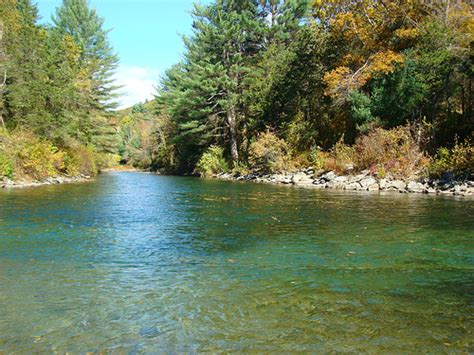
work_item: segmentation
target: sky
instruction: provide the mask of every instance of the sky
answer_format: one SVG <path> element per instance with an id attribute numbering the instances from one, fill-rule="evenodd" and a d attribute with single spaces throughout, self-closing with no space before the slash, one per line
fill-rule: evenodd
<path id="1" fill-rule="evenodd" d="M 104 29 L 110 29 L 109 39 L 115 51 L 119 54 L 120 62 L 115 78 L 118 84 L 123 86 L 120 93 L 120 108 L 128 107 L 134 104 L 154 97 L 155 88 L 159 81 L 159 77 L 171 66 L 179 61 L 184 51 L 181 35 L 187 35 L 191 34 L 192 19 L 190 15 L 194 0 L 90 0 L 90 4 L 105 21 Z M 52 15 L 57 7 L 61 4 L 62 0 L 36 0 L 40 13 L 42 23 L 50 23 Z M 199 0 L 200 4 L 207 4 L 211 0 Z"/>

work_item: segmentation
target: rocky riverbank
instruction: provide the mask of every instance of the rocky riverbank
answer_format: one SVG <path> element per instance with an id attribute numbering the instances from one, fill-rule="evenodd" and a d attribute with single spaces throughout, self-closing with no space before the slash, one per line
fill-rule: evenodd
<path id="1" fill-rule="evenodd" d="M 93 177 L 86 175 L 81 175 L 73 177 L 63 176 L 50 177 L 43 180 L 28 180 L 24 179 L 12 180 L 8 178 L 4 177 L 2 181 L 0 181 L 0 188 L 22 188 L 35 187 L 47 185 L 67 184 L 72 183 L 78 183 L 90 181 Z"/>
<path id="2" fill-rule="evenodd" d="M 474 196 L 474 181 L 470 180 L 457 180 L 449 175 L 442 179 L 414 179 L 402 180 L 389 177 L 379 178 L 377 176 L 371 175 L 369 171 L 364 171 L 358 174 L 350 175 L 339 175 L 333 171 L 327 172 L 316 171 L 311 168 L 307 168 L 292 173 L 270 174 L 251 173 L 247 175 L 237 176 L 227 173 L 216 175 L 216 178 L 225 180 L 248 181 L 263 183 L 290 185 L 309 188 L 324 189 L 332 189 L 358 191 L 391 191 L 401 193 L 425 193 L 445 195 Z"/>

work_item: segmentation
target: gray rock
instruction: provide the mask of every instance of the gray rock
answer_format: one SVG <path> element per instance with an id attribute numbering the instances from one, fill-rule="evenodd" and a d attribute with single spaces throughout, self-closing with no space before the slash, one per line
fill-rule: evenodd
<path id="1" fill-rule="evenodd" d="M 456 184 L 454 187 L 454 192 L 456 195 L 460 195 L 467 191 L 467 187 L 468 188 L 466 184 L 462 184 L 462 183 L 460 184 Z"/>
<path id="2" fill-rule="evenodd" d="M 333 180 L 336 182 L 339 183 L 346 183 L 348 181 L 348 177 L 346 176 L 339 176 Z"/>
<path id="3" fill-rule="evenodd" d="M 386 187 L 387 190 L 393 190 L 404 191 L 406 188 L 406 184 L 404 181 L 398 180 L 393 180 L 388 183 Z"/>
<path id="4" fill-rule="evenodd" d="M 437 193 L 437 190 L 432 187 L 428 187 L 426 191 L 428 192 L 426 193 L 435 194 Z"/>
<path id="5" fill-rule="evenodd" d="M 321 176 L 321 180 L 322 179 L 326 181 L 331 181 L 337 178 L 338 176 L 335 172 L 331 171 L 332 172 L 329 172 Z"/>
<path id="6" fill-rule="evenodd" d="M 422 183 L 414 181 L 410 181 L 407 186 L 407 188 L 408 192 L 423 193 L 427 191 L 427 187 Z"/>
<path id="7" fill-rule="evenodd" d="M 363 189 L 368 189 L 370 185 L 371 186 L 377 183 L 377 182 L 374 178 L 369 176 L 370 177 L 365 177 L 359 182 Z"/>
<path id="8" fill-rule="evenodd" d="M 364 179 L 366 175 L 360 174 L 354 176 L 350 176 L 349 181 L 349 183 L 358 182 L 359 182 L 363 179 Z"/>
<path id="9" fill-rule="evenodd" d="M 379 185 L 378 183 L 375 183 L 370 185 L 367 187 L 368 192 L 369 191 L 379 191 L 380 189 Z"/>
<path id="10" fill-rule="evenodd" d="M 328 187 L 336 189 L 345 189 L 345 187 L 347 184 L 348 178 L 345 176 L 338 176 L 338 177 L 331 181 L 327 183 Z"/>
<path id="11" fill-rule="evenodd" d="M 313 179 L 305 173 L 303 172 L 298 172 L 291 178 L 291 182 L 296 185 L 302 186 L 311 185 L 313 184 Z"/>

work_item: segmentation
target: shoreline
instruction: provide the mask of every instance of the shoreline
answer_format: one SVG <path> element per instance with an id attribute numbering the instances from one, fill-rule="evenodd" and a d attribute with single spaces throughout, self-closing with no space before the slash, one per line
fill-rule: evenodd
<path id="1" fill-rule="evenodd" d="M 338 175 L 335 171 L 323 172 L 318 172 L 311 168 L 301 169 L 295 172 L 285 172 L 277 174 L 266 174 L 254 172 L 246 175 L 237 176 L 229 173 L 225 173 L 214 175 L 213 178 L 231 181 L 245 181 L 257 183 L 264 183 L 316 189 L 329 189 L 350 191 L 393 192 L 402 193 L 416 193 L 437 195 L 474 197 L 474 181 L 470 180 L 457 180 L 453 178 L 439 179 L 397 179 L 389 177 L 379 178 L 370 174 L 369 171 L 363 171 L 358 174 L 352 175 Z"/>
<path id="2" fill-rule="evenodd" d="M 71 177 L 67 176 L 63 176 L 49 177 L 45 179 L 41 180 L 30 180 L 24 179 L 14 180 L 4 177 L 2 181 L 0 181 L 0 189 L 25 188 L 38 187 L 42 186 L 55 185 L 65 184 L 82 183 L 93 181 L 95 179 L 91 176 L 87 175 L 80 175 Z"/>

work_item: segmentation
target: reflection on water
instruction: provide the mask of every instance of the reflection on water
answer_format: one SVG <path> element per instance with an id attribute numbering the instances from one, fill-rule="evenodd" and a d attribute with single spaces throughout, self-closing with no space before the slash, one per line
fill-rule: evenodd
<path id="1" fill-rule="evenodd" d="M 0 352 L 122 350 L 126 352 L 182 351 L 271 351 L 452 352 L 472 351 L 473 261 L 474 200 L 408 195 L 327 192 L 263 185 L 156 176 L 136 173 L 117 173 L 101 176 L 96 183 L 0 192 Z"/>

